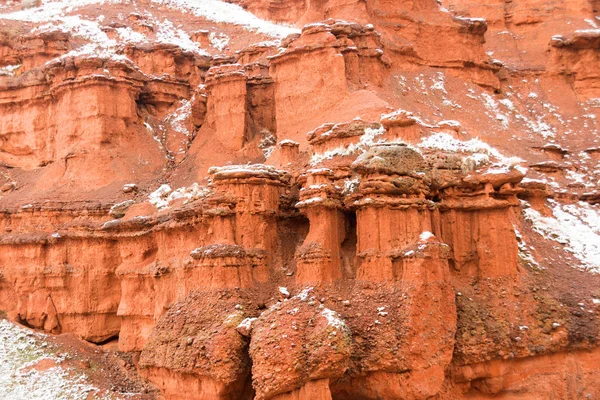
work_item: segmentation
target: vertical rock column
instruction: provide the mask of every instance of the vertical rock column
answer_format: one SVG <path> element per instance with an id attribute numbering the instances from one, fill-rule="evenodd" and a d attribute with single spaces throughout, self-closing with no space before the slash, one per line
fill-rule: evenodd
<path id="1" fill-rule="evenodd" d="M 441 192 L 441 227 L 443 240 L 450 245 L 453 251 L 453 269 L 460 275 L 479 278 L 486 277 L 515 276 L 517 272 L 518 247 L 511 217 L 511 207 L 519 204 L 515 194 L 520 190 L 514 187 L 523 177 L 522 173 L 514 170 L 506 173 L 495 172 L 468 176 L 459 185 L 446 188 Z"/>
<path id="2" fill-rule="evenodd" d="M 291 140 L 286 139 L 278 143 L 280 151 L 279 166 L 281 167 L 285 167 L 298 161 L 300 156 L 299 151 L 299 144 Z"/>
<path id="3" fill-rule="evenodd" d="M 357 278 L 364 281 L 385 281 L 380 290 L 399 290 L 403 299 L 400 306 L 402 312 L 401 323 L 392 327 L 386 327 L 384 322 L 379 320 L 376 329 L 387 330 L 387 334 L 402 338 L 396 346 L 385 343 L 390 347 L 375 352 L 386 355 L 378 360 L 378 370 L 358 386 L 367 387 L 386 380 L 385 398 L 423 399 L 432 398 L 438 394 L 445 379 L 445 370 L 452 358 L 456 325 L 456 309 L 448 262 L 450 248 L 435 237 L 439 228 L 433 225 L 435 204 L 427 199 L 431 185 L 429 168 L 420 154 L 405 145 L 393 144 L 379 144 L 371 147 L 352 164 L 352 169 L 361 176 L 358 193 L 348 200 L 357 210 L 357 255 L 363 261 L 358 265 Z M 383 306 L 379 315 L 385 318 L 388 313 Z M 381 345 L 377 339 L 371 343 L 373 349 Z"/>
<path id="4" fill-rule="evenodd" d="M 451 282 L 448 259 L 450 255 L 450 246 L 440 242 L 432 233 L 423 233 L 417 242 L 405 248 L 401 255 L 401 287 L 406 296 L 407 325 L 405 338 L 406 346 L 405 352 L 407 367 L 410 371 L 406 384 L 408 398 L 422 399 L 434 397 L 440 390 L 445 379 L 445 370 L 452 360 L 457 319 L 454 291 Z"/>
<path id="5" fill-rule="evenodd" d="M 189 265 L 190 272 L 186 274 L 196 288 L 211 289 L 243 287 L 251 287 L 258 282 L 266 282 L 269 277 L 269 267 L 278 246 L 278 240 L 276 219 L 279 206 L 280 197 L 286 189 L 290 179 L 289 174 L 273 167 L 262 165 L 214 167 L 209 170 L 216 189 L 215 195 L 207 200 L 207 208 L 204 212 L 210 225 L 211 243 L 194 250 L 191 255 L 196 261 Z"/>
<path id="6" fill-rule="evenodd" d="M 210 68 L 207 73 L 206 78 L 207 102 L 207 124 L 214 133 L 216 140 L 227 149 L 235 151 L 241 149 L 245 141 L 246 117 L 246 97 L 247 93 L 246 76 L 242 66 L 235 64 L 228 64 Z"/>
<path id="7" fill-rule="evenodd" d="M 149 234 L 140 237 L 122 240 L 119 247 L 122 262 L 117 268 L 115 273 L 120 279 L 121 295 L 117 313 L 121 320 L 121 328 L 119 334 L 119 351 L 140 351 L 145 344 L 156 322 L 157 292 L 158 281 L 163 279 L 169 270 L 157 260 L 157 243 Z"/>
<path id="8" fill-rule="evenodd" d="M 297 269 L 296 283 L 309 283 L 329 282 L 342 278 L 341 257 L 341 244 L 345 236 L 345 224 L 344 215 L 340 210 L 342 205 L 339 192 L 332 182 L 333 172 L 326 168 L 309 170 L 303 177 L 305 181 L 300 193 L 300 201 L 295 205 L 306 214 L 310 223 L 309 232 L 304 242 L 296 251 Z"/>
<path id="9" fill-rule="evenodd" d="M 237 245 L 235 241 L 235 201 L 230 197 L 216 195 L 206 200 L 203 213 L 209 226 L 209 234 L 211 238 L 211 243 L 196 249 L 190 254 L 193 260 L 184 267 L 184 278 L 182 282 L 185 287 L 185 292 L 188 293 L 195 289 L 219 289 L 240 287 L 241 288 L 252 287 L 252 269 L 258 261 L 265 258 L 263 254 L 257 254 L 255 258 L 242 247 Z"/>
<path id="10" fill-rule="evenodd" d="M 339 104 L 347 92 L 347 87 L 344 58 L 335 46 L 337 39 L 331 32 L 331 28 L 322 24 L 314 24 L 304 28 L 300 37 L 290 43 L 286 50 L 270 58 L 270 74 L 275 82 L 275 109 L 277 117 L 277 132 L 280 137 L 284 137 L 301 142 L 307 126 L 314 126 L 315 120 L 319 115 L 323 115 Z"/>
<path id="11" fill-rule="evenodd" d="M 361 175 L 359 193 L 353 205 L 357 210 L 357 254 L 361 261 L 357 271 L 357 278 L 362 280 L 377 281 L 393 281 L 402 278 L 398 260 L 401 249 L 417 241 L 423 232 L 432 231 L 431 214 L 433 203 L 425 199 L 428 189 L 422 172 L 424 168 L 423 159 L 418 153 L 404 145 L 376 145 L 362 155 L 353 163 L 352 168 Z"/>
<path id="12" fill-rule="evenodd" d="M 425 132 L 422 126 L 418 122 L 419 120 L 411 113 L 407 111 L 399 109 L 389 114 L 382 115 L 381 119 L 381 123 L 386 130 L 386 137 L 392 140 L 400 140 L 407 143 L 416 143 L 422 138 Z"/>

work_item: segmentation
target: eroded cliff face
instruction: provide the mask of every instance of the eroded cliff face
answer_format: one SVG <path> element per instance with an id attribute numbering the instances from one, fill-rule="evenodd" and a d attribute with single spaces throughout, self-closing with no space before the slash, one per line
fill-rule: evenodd
<path id="1" fill-rule="evenodd" d="M 0 5 L 0 309 L 17 322 L 51 333 L 72 333 L 94 344 L 118 340 L 118 350 L 134 355 L 140 372 L 168 399 L 321 399 L 594 398 L 600 395 L 599 305 L 600 301 L 599 119 L 600 99 L 598 6 L 591 1 L 560 4 L 467 2 L 244 1 L 222 2 L 84 0 L 73 4 L 47 0 L 40 7 L 24 8 L 18 2 Z"/>

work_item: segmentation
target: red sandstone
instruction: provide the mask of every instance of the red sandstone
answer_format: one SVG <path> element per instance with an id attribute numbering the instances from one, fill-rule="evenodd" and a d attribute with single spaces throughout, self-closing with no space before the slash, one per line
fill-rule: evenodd
<path id="1" fill-rule="evenodd" d="M 160 41 L 152 19 L 129 4 L 106 5 L 103 29 L 112 38 L 125 27 L 148 35 L 148 43 L 127 42 L 109 54 L 68 53 L 81 45 L 82 37 L 66 32 L 35 32 L 36 24 L 0 17 L 0 308 L 13 320 L 50 333 L 70 333 L 95 344 L 118 338 L 118 350 L 139 356 L 138 369 L 168 399 L 255 399 L 298 400 L 383 399 L 597 398 L 600 394 L 599 314 L 599 260 L 586 271 L 574 268 L 586 264 L 558 237 L 543 238 L 523 213 L 525 207 L 552 218 L 552 202 L 598 208 L 598 134 L 600 114 L 599 34 L 598 3 L 582 1 L 548 2 L 388 1 L 304 1 L 230 0 L 262 18 L 299 27 L 297 33 L 263 44 L 269 35 L 160 6 L 166 18 L 177 18 L 184 33 L 208 52 L 200 53 Z M 140 9 L 151 10 L 149 2 L 135 2 Z M 2 14 L 18 9 L 8 4 Z M 84 9 L 96 17 L 100 10 Z"/>

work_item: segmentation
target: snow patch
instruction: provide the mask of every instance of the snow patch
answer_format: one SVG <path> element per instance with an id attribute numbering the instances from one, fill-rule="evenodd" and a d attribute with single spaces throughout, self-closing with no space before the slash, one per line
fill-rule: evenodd
<path id="1" fill-rule="evenodd" d="M 17 64 L 19 65 L 9 65 L 2 67 L 0 67 L 0 76 L 14 76 L 16 70 L 22 66 L 22 64 Z"/>
<path id="2" fill-rule="evenodd" d="M 157 189 L 148 196 L 149 202 L 159 209 L 165 208 L 168 204 L 167 197 L 172 191 L 171 187 L 167 184 L 163 184 Z"/>
<path id="3" fill-rule="evenodd" d="M 170 124 L 171 128 L 175 131 L 183 134 L 189 137 L 190 133 L 185 123 L 190 118 L 192 110 L 191 109 L 194 98 L 188 100 L 181 100 L 180 106 L 171 114 L 166 117 L 165 122 Z"/>
<path id="4" fill-rule="evenodd" d="M 531 222 L 535 231 L 547 239 L 553 240 L 565 245 L 565 249 L 571 253 L 580 260 L 584 269 L 596 273 L 600 273 L 600 210 L 597 206 L 593 206 L 583 202 L 563 205 L 553 200 L 548 200 L 553 216 L 545 217 L 531 207 L 526 207 L 523 211 L 525 218 Z"/>
<path id="5" fill-rule="evenodd" d="M 230 40 L 229 36 L 223 33 L 219 32 L 211 32 L 209 35 L 209 40 L 212 46 L 216 49 L 220 51 L 222 51 L 228 47 L 229 45 Z"/>
<path id="6" fill-rule="evenodd" d="M 66 369 L 59 365 L 65 359 L 66 355 L 58 355 L 51 351 L 45 341 L 46 335 L 29 331 L 6 320 L 0 320 L 0 399 L 15 400 L 36 400 L 61 399 L 84 400 L 90 398 L 105 398 L 99 396 L 99 389 L 89 384 L 85 375 L 74 370 Z M 42 371 L 31 368 L 44 358 L 52 360 L 58 365 Z"/>
<path id="7" fill-rule="evenodd" d="M 420 241 L 422 241 L 424 242 L 428 240 L 433 237 L 434 237 L 434 234 L 428 231 L 425 231 L 420 234 Z"/>
<path id="8" fill-rule="evenodd" d="M 374 144 L 384 142 L 384 140 L 376 140 L 376 138 L 384 133 L 385 129 L 380 125 L 379 129 L 365 128 L 364 133 L 360 138 L 358 143 L 352 144 L 348 146 L 341 146 L 323 153 L 316 153 L 312 155 L 310 163 L 311 165 L 315 165 L 325 160 L 329 160 L 335 157 L 348 156 L 360 151 L 361 153 L 365 151 Z"/>
<path id="9" fill-rule="evenodd" d="M 326 200 L 325 199 L 321 197 L 313 197 L 299 202 L 294 205 L 298 208 L 300 208 L 308 205 L 312 205 L 322 203 Z"/>
<path id="10" fill-rule="evenodd" d="M 338 330 L 348 330 L 348 329 L 345 323 L 339 315 L 339 314 L 332 310 L 327 308 L 325 308 L 321 311 L 321 315 L 327 320 L 328 326 L 330 326 Z"/>
<path id="11" fill-rule="evenodd" d="M 283 38 L 293 33 L 300 33 L 299 29 L 262 20 L 239 6 L 218 0 L 150 0 L 154 5 L 163 6 L 171 9 L 175 9 L 183 13 L 190 13 L 195 16 L 219 23 L 226 23 L 243 26 L 244 28 L 276 38 Z M 36 23 L 47 22 L 61 16 L 91 5 L 105 6 L 124 3 L 130 0 L 79 0 L 75 1 L 61 0 L 57 1 L 45 0 L 42 6 L 0 15 L 0 19 L 17 20 Z"/>
<path id="12" fill-rule="evenodd" d="M 486 143 L 476 138 L 467 141 L 463 141 L 456 139 L 451 135 L 446 133 L 437 133 L 430 136 L 423 138 L 418 145 L 418 147 L 429 149 L 433 149 L 451 152 L 457 152 L 487 155 L 502 160 L 506 159 L 499 151 Z"/>
<path id="13" fill-rule="evenodd" d="M 148 196 L 149 202 L 155 206 L 159 210 L 166 208 L 171 201 L 182 198 L 186 200 L 182 203 L 185 204 L 205 197 L 212 192 L 208 187 L 201 186 L 197 183 L 194 183 L 188 187 L 181 187 L 173 191 L 167 183 L 162 185 Z"/>
<path id="14" fill-rule="evenodd" d="M 228 23 L 242 26 L 247 29 L 255 31 L 277 38 L 282 38 L 294 33 L 300 33 L 299 29 L 273 23 L 262 20 L 245 10 L 240 6 L 216 0 L 151 0 L 155 4 L 162 5 L 179 10 L 183 12 L 189 12 L 196 16 L 201 17 L 214 22 L 224 23 Z"/>
<path id="15" fill-rule="evenodd" d="M 517 239 L 518 249 L 518 254 L 520 259 L 528 265 L 534 269 L 544 269 L 535 259 L 531 253 L 530 249 L 533 247 L 528 246 L 525 242 L 523 237 L 518 229 L 514 228 L 515 234 Z"/>

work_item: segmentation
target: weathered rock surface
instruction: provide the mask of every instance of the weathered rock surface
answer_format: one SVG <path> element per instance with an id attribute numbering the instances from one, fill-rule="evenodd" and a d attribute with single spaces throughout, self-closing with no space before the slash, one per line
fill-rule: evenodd
<path id="1" fill-rule="evenodd" d="M 140 362 L 141 372 L 157 385 L 167 397 L 193 399 L 236 399 L 251 398 L 250 373 L 251 360 L 248 354 L 248 339 L 238 333 L 236 328 L 245 318 L 257 315 L 257 309 L 242 291 L 213 293 L 193 293 L 183 302 L 173 306 L 158 323 L 141 354 Z"/>
<path id="2" fill-rule="evenodd" d="M 598 4 L 582 1 L 557 2 L 371 1 L 231 0 L 260 17 L 290 26 L 259 20 L 241 8 L 215 0 L 208 2 L 210 12 L 194 2 L 88 2 L 77 4 L 48 0 L 42 4 L 0 4 L 0 311 L 15 321 L 52 334 L 69 333 L 98 344 L 117 338 L 119 350 L 134 355 L 139 371 L 169 399 L 274 399 L 278 400 L 522 398 L 595 398 L 599 396 L 600 270 L 599 150 L 600 104 Z"/>

